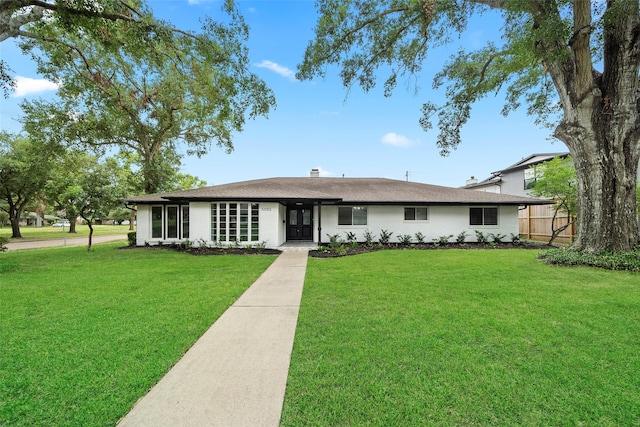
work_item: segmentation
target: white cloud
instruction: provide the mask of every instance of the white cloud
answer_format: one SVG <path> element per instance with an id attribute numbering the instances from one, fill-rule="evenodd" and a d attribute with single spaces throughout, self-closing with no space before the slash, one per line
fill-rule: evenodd
<path id="1" fill-rule="evenodd" d="M 296 81 L 295 74 L 292 70 L 286 67 L 280 65 L 272 61 L 264 60 L 254 65 L 260 68 L 265 68 L 274 72 L 292 81 Z"/>
<path id="2" fill-rule="evenodd" d="M 414 142 L 409 139 L 405 136 L 396 134 L 396 133 L 391 132 L 386 134 L 382 137 L 381 141 L 386 144 L 398 147 L 406 147 L 414 144 Z"/>
<path id="3" fill-rule="evenodd" d="M 60 85 L 56 83 L 43 79 L 33 79 L 28 77 L 20 76 L 15 76 L 15 91 L 13 97 L 23 97 L 27 95 L 56 90 L 59 89 Z"/>

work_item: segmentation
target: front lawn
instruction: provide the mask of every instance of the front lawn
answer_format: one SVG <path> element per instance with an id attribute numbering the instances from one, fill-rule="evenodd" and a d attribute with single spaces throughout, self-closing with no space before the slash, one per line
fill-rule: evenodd
<path id="1" fill-rule="evenodd" d="M 536 252 L 525 250 L 387 251 L 334 259 L 309 259 L 281 424 L 285 426 L 312 425 L 316 426 L 509 425 L 638 425 L 640 411 L 640 274 L 585 268 L 558 268 L 536 260 Z"/>
<path id="2" fill-rule="evenodd" d="M 76 233 L 71 234 L 68 227 L 58 227 L 46 226 L 40 227 L 28 226 L 24 226 L 20 228 L 22 239 L 15 239 L 11 238 L 12 232 L 11 227 L 6 227 L 0 228 L 0 237 L 10 238 L 9 242 L 14 242 L 26 240 L 55 239 L 79 237 L 87 237 L 89 234 L 89 227 L 85 224 L 76 224 Z M 93 225 L 94 231 L 93 236 L 122 234 L 127 234 L 129 231 L 129 225 Z"/>
<path id="3" fill-rule="evenodd" d="M 25 426 L 113 426 L 164 374 L 202 334 L 274 260 L 274 256 L 234 256 L 198 257 L 172 251 L 138 249 L 117 251 L 118 244 L 101 244 L 88 253 L 82 246 L 0 254 L 0 425 Z"/>

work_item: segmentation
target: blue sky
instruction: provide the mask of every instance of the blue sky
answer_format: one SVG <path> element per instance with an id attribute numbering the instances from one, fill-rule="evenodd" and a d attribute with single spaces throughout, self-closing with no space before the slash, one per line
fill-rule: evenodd
<path id="1" fill-rule="evenodd" d="M 463 130 L 461 146 L 447 157 L 441 157 L 435 143 L 436 129 L 426 134 L 419 125 L 421 106 L 426 101 L 441 102 L 443 94 L 431 89 L 431 79 L 456 46 L 432 51 L 419 81 L 420 91 L 416 94 L 412 83 L 400 81 L 392 97 L 384 98 L 381 86 L 365 94 L 357 86 L 347 93 L 337 76 L 338 68 L 329 66 L 326 78 L 309 81 L 296 81 L 294 76 L 297 64 L 302 60 L 305 47 L 312 38 L 317 15 L 312 0 L 241 0 L 236 3 L 250 28 L 249 52 L 254 72 L 263 78 L 276 95 L 277 107 L 268 117 L 247 121 L 244 132 L 234 135 L 234 152 L 228 155 L 215 146 L 202 158 L 188 157 L 183 160 L 183 172 L 195 175 L 212 185 L 251 179 L 281 176 L 307 176 L 312 168 L 319 168 L 323 176 L 406 178 L 407 171 L 411 181 L 458 187 L 472 175 L 480 179 L 486 178 L 493 171 L 504 168 L 533 153 L 567 151 L 563 143 L 549 139 L 549 130 L 536 127 L 523 109 L 504 118 L 500 113 L 503 103 L 502 96 L 482 101 L 473 108 L 472 117 Z M 34 64 L 9 40 L 0 44 L 0 56 L 11 65 L 19 81 L 19 89 L 10 99 L 2 99 L 0 110 L 0 129 L 19 132 L 20 100 L 54 95 L 56 87 L 36 74 Z M 202 16 L 220 16 L 219 2 L 202 0 L 148 0 L 157 16 L 185 29 L 197 29 Z M 473 21 L 467 32 L 461 35 L 459 44 L 468 48 L 480 47 L 488 38 L 494 38 L 500 23 L 488 14 Z"/>

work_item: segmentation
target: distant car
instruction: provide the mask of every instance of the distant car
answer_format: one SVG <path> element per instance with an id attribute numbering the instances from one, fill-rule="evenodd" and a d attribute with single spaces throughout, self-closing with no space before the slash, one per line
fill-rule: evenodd
<path id="1" fill-rule="evenodd" d="M 57 222 L 52 225 L 52 227 L 69 227 L 70 225 L 70 223 L 68 222 Z"/>

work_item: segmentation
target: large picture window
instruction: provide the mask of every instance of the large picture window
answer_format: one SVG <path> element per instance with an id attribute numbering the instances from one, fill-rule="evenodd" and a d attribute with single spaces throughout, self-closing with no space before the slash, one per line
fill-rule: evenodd
<path id="1" fill-rule="evenodd" d="M 211 203 L 211 237 L 212 241 L 229 242 L 239 241 L 243 242 L 259 240 L 259 204 L 255 203 L 251 204 L 247 203 Z"/>
<path id="2" fill-rule="evenodd" d="M 470 215 L 470 225 L 498 225 L 498 207 L 473 207 L 469 209 Z"/>
<path id="3" fill-rule="evenodd" d="M 338 225 L 367 225 L 367 207 L 338 207 Z"/>
<path id="4" fill-rule="evenodd" d="M 404 221 L 427 221 L 428 217 L 427 207 L 404 207 Z"/>

